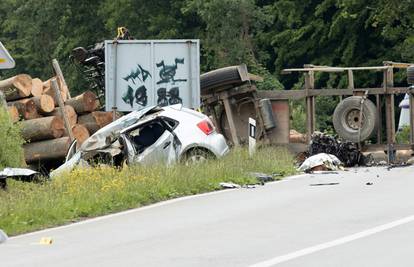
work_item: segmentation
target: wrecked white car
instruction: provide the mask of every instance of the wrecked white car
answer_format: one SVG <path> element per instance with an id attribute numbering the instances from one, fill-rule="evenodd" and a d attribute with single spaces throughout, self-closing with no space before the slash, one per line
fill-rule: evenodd
<path id="1" fill-rule="evenodd" d="M 184 108 L 180 104 L 164 107 L 155 106 L 132 112 L 104 127 L 90 137 L 77 150 L 76 141 L 72 143 L 66 158 L 66 162 L 50 174 L 51 178 L 64 171 L 69 171 L 78 166 L 88 166 L 98 163 L 103 163 L 118 166 L 125 164 L 151 164 L 155 163 L 170 164 L 180 161 L 188 163 L 195 161 L 202 161 L 209 157 L 223 157 L 229 150 L 224 138 L 221 134 L 217 133 L 209 118 L 205 115 L 190 109 Z"/>

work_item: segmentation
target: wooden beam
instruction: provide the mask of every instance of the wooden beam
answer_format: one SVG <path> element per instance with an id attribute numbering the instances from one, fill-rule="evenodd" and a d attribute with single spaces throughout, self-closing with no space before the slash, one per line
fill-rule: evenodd
<path id="1" fill-rule="evenodd" d="M 51 80 L 51 85 L 54 91 L 55 91 L 56 97 L 58 101 L 58 106 L 59 104 L 60 111 L 64 120 L 64 124 L 70 140 L 70 142 L 73 142 L 75 140 L 73 134 L 72 130 L 72 126 L 70 125 L 68 117 L 65 111 L 64 103 L 63 102 L 56 78 Z"/>
<path id="2" fill-rule="evenodd" d="M 63 86 L 62 90 L 64 90 L 67 95 L 67 96 L 70 100 L 71 96 L 69 90 L 64 77 L 63 74 L 63 73 L 57 60 L 58 59 L 53 59 L 52 62 L 53 67 L 57 76 L 61 82 Z"/>

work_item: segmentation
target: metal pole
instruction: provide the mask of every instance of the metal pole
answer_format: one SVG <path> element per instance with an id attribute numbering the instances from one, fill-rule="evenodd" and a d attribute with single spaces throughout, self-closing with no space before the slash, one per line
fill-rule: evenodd
<path id="1" fill-rule="evenodd" d="M 114 66 L 113 69 L 113 104 L 112 109 L 113 117 L 113 121 L 115 121 L 117 116 L 116 117 L 117 109 L 116 103 L 117 97 L 117 50 L 118 40 L 114 40 L 113 45 Z"/>
<path id="2" fill-rule="evenodd" d="M 192 43 L 191 40 L 189 40 L 187 41 L 188 49 L 187 47 L 188 51 L 189 69 L 189 101 L 192 101 L 188 104 L 190 104 L 190 107 L 196 108 L 194 107 L 193 106 L 193 98 L 192 89 L 193 91 L 192 82 L 192 63 L 191 52 L 192 46 L 191 48 Z"/>

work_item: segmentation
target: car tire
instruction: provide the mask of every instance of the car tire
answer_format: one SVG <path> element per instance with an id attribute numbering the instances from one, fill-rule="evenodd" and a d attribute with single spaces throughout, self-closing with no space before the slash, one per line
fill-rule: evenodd
<path id="1" fill-rule="evenodd" d="M 186 166 L 202 163 L 214 157 L 212 153 L 209 151 L 205 149 L 197 148 L 193 148 L 186 153 L 184 158 L 184 162 Z"/>
<path id="2" fill-rule="evenodd" d="M 232 66 L 228 67 L 222 68 L 205 73 L 200 76 L 200 86 L 201 94 L 208 94 L 212 93 L 222 86 L 227 85 L 234 84 L 238 84 L 242 83 L 242 81 L 238 70 L 238 66 Z"/>
<path id="3" fill-rule="evenodd" d="M 414 65 L 410 65 L 407 69 L 407 83 L 411 85 L 414 85 Z"/>
<path id="4" fill-rule="evenodd" d="M 336 108 L 333 115 L 333 124 L 336 131 L 339 136 L 344 139 L 353 142 L 361 142 L 366 140 L 372 136 L 376 131 L 378 122 L 377 121 L 377 114 L 376 107 L 373 102 L 366 98 L 363 103 L 362 114 L 362 125 L 359 138 L 359 116 L 361 107 L 361 103 L 362 97 L 358 96 L 352 96 L 347 98 L 346 98 L 339 103 Z"/>

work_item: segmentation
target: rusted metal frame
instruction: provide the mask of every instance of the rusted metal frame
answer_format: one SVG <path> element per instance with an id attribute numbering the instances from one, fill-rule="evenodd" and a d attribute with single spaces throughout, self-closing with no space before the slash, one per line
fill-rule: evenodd
<path id="1" fill-rule="evenodd" d="M 388 66 L 380 66 L 360 67 L 320 67 L 316 66 L 314 67 L 310 67 L 309 68 L 309 64 L 304 66 L 308 66 L 308 67 L 302 68 L 298 68 L 284 69 L 282 70 L 282 74 L 288 74 L 292 72 L 307 72 L 311 71 L 326 72 L 341 72 L 349 70 L 370 70 L 379 71 L 384 70 L 388 68 Z"/>
<path id="2" fill-rule="evenodd" d="M 252 91 L 252 96 L 253 104 L 255 107 L 256 113 L 258 116 L 259 122 L 262 127 L 261 127 L 263 132 L 264 138 L 268 143 L 270 143 L 270 139 L 269 138 L 266 130 L 265 127 L 263 118 L 262 113 L 260 110 L 259 104 L 259 100 L 260 100 L 257 95 L 257 93 L 253 92 Z M 258 138 L 258 136 L 255 137 Z"/>
<path id="3" fill-rule="evenodd" d="M 230 130 L 231 135 L 234 146 L 240 146 L 239 140 L 237 135 L 236 126 L 235 126 L 233 114 L 232 109 L 230 105 L 229 98 L 227 94 L 227 92 L 224 92 L 220 93 L 220 98 L 222 99 L 224 106 L 226 114 L 227 119 L 229 124 Z"/>
<path id="4" fill-rule="evenodd" d="M 384 78 L 383 83 L 385 87 L 385 104 L 386 122 L 387 144 L 387 154 L 389 163 L 393 163 L 395 160 L 395 121 L 394 112 L 395 114 L 394 105 L 394 94 L 388 89 L 393 87 L 393 67 L 388 67 L 383 74 Z"/>
<path id="5" fill-rule="evenodd" d="M 281 100 L 285 99 L 294 100 L 298 100 L 304 98 L 308 96 L 330 96 L 353 95 L 355 91 L 363 91 L 368 90 L 368 95 L 381 95 L 385 93 L 385 88 L 357 88 L 353 90 L 349 89 L 319 89 L 299 90 L 283 90 L 265 91 L 261 91 L 257 92 L 257 95 L 262 98 L 268 98 L 272 100 Z M 409 93 L 409 89 L 402 87 L 397 87 L 393 88 L 388 88 L 388 92 L 391 94 L 398 94 Z"/>

